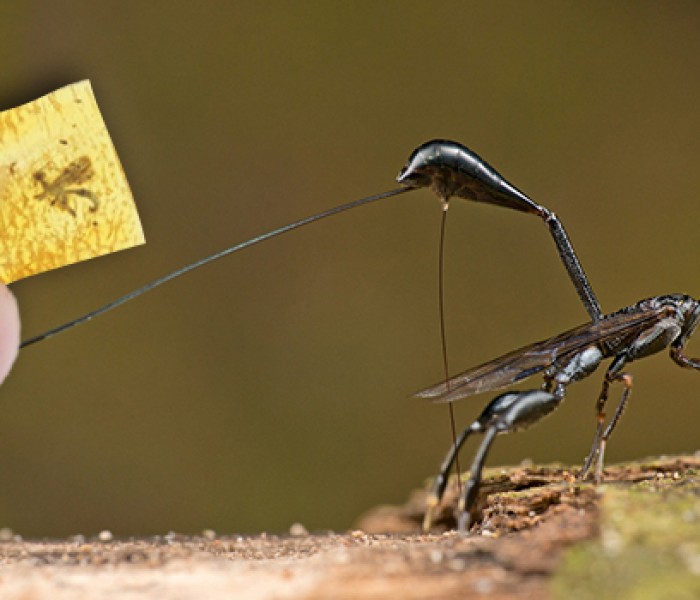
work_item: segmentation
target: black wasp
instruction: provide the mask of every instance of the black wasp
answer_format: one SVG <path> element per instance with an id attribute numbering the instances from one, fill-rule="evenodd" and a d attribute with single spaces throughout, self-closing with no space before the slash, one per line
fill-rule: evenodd
<path id="1" fill-rule="evenodd" d="M 529 345 L 461 373 L 442 383 L 418 392 L 414 397 L 430 399 L 434 402 L 450 402 L 479 393 L 501 389 L 541 372 L 545 380 L 541 389 L 508 392 L 493 399 L 474 422 L 463 431 L 450 450 L 441 467 L 430 494 L 424 527 L 429 528 L 434 508 L 438 505 L 445 491 L 448 474 L 462 445 L 472 433 L 484 433 L 485 437 L 476 453 L 458 509 L 460 530 L 467 530 L 472 519 L 483 467 L 489 449 L 497 434 L 508 433 L 533 425 L 554 410 L 564 398 L 567 386 L 592 374 L 603 360 L 611 358 L 597 402 L 597 428 L 592 447 L 584 462 L 580 477 L 585 479 L 595 461 L 595 479 L 601 481 L 605 447 L 628 402 L 632 386 L 632 375 L 623 371 L 627 363 L 659 352 L 670 346 L 670 356 L 679 366 L 700 369 L 700 359 L 687 358 L 683 353 L 684 347 L 700 321 L 700 301 L 685 295 L 676 294 L 649 298 L 606 316 L 600 321 L 580 326 L 549 339 Z M 619 381 L 624 388 L 619 402 L 609 422 L 605 426 L 605 406 L 610 385 Z"/>

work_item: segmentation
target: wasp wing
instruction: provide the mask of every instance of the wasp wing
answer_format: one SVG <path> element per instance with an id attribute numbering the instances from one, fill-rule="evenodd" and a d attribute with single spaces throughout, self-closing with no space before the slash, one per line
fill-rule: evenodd
<path id="1" fill-rule="evenodd" d="M 598 322 L 586 324 L 567 331 L 549 339 L 531 344 L 463 372 L 450 378 L 447 382 L 443 382 L 417 392 L 413 397 L 430 399 L 435 402 L 450 402 L 479 393 L 501 389 L 540 372 L 557 362 L 561 361 L 591 345 L 601 345 L 611 342 L 618 344 L 626 339 L 632 340 L 642 330 L 659 321 L 668 314 L 668 307 L 644 308 L 635 307 L 635 311 L 614 313 Z"/>

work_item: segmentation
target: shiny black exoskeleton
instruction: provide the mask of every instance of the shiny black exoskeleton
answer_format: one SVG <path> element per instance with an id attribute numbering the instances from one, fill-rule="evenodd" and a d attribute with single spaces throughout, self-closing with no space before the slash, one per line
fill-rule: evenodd
<path id="1" fill-rule="evenodd" d="M 492 167 L 468 148 L 456 142 L 445 140 L 433 140 L 416 148 L 397 178 L 398 183 L 411 187 L 428 187 L 436 193 L 446 207 L 450 198 L 454 196 L 469 200 L 492 204 L 536 215 L 546 223 L 554 240 L 563 263 L 588 313 L 594 322 L 602 318 L 603 313 L 564 228 L 557 216 L 547 208 L 538 204 L 508 182 Z"/>
<path id="2" fill-rule="evenodd" d="M 646 299 L 606 316 L 602 320 L 575 328 L 549 339 L 529 345 L 459 374 L 444 382 L 417 393 L 414 397 L 427 398 L 435 402 L 450 402 L 479 393 L 499 389 L 541 372 L 544 378 L 542 389 L 509 392 L 494 399 L 456 441 L 443 463 L 430 495 L 424 526 L 429 528 L 433 511 L 444 494 L 448 474 L 461 447 L 471 433 L 486 433 L 475 457 L 460 505 L 460 530 L 468 528 L 475 504 L 483 466 L 490 447 L 497 433 L 509 433 L 533 424 L 554 410 L 564 398 L 567 386 L 593 373 L 604 359 L 611 358 L 597 402 L 597 428 L 592 447 L 584 463 L 580 477 L 585 478 L 594 462 L 596 482 L 601 480 L 606 444 L 628 402 L 632 387 L 632 376 L 622 370 L 626 364 L 669 348 L 671 358 L 681 366 L 700 370 L 700 360 L 685 357 L 682 350 L 700 321 L 700 301 L 685 295 L 675 294 Z M 605 426 L 605 405 L 610 384 L 616 381 L 622 383 L 625 389 L 609 423 Z"/>
<path id="3" fill-rule="evenodd" d="M 445 202 L 453 196 L 475 201 L 493 204 L 533 214 L 541 215 L 542 208 L 505 180 L 498 172 L 475 153 L 459 143 L 446 140 L 432 140 L 415 149 L 397 178 L 397 182 L 414 187 L 428 187 Z"/>

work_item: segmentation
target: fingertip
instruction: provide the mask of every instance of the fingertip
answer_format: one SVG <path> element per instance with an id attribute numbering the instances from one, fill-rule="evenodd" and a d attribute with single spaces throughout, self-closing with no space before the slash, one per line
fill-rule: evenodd
<path id="1" fill-rule="evenodd" d="M 15 297 L 9 289 L 5 286 L 0 284 L 0 383 L 2 383 L 10 371 L 19 351 L 20 339 L 20 319 L 18 307 Z"/>

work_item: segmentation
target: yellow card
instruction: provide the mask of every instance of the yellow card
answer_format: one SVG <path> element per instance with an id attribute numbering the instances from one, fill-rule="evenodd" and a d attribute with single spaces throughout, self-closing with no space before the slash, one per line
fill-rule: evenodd
<path id="1" fill-rule="evenodd" d="M 62 88 L 25 105 L 0 113 L 0 281 L 7 283 L 35 274 L 145 243 L 145 239 L 131 191 L 99 110 L 89 81 L 85 80 Z"/>

